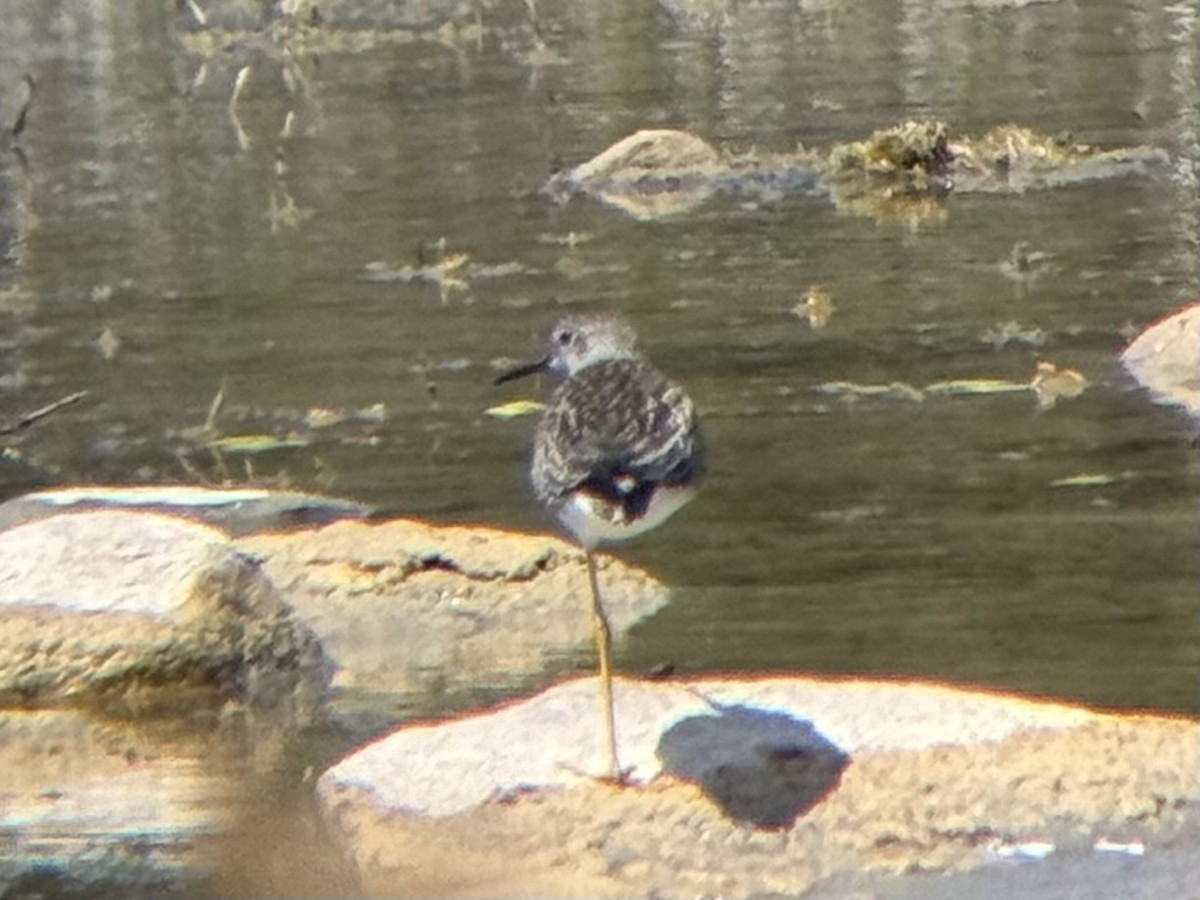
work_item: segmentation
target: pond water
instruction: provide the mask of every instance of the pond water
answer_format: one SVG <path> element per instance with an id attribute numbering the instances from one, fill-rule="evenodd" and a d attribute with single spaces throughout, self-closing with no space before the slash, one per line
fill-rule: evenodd
<path id="1" fill-rule="evenodd" d="M 498 365 L 534 354 L 545 328 L 566 308 L 619 309 L 635 323 L 647 354 L 692 393 L 704 420 L 712 465 L 702 497 L 666 527 L 619 552 L 674 587 L 673 603 L 619 644 L 617 667 L 636 673 L 669 662 L 680 672 L 775 670 L 933 678 L 1118 707 L 1197 711 L 1200 478 L 1193 427 L 1182 413 L 1155 406 L 1123 376 L 1116 355 L 1136 331 L 1198 295 L 1200 106 L 1196 3 L 928 2 L 597 3 L 323 4 L 319 36 L 274 39 L 256 28 L 259 5 L 213 4 L 203 28 L 187 5 L 156 2 L 28 4 L 0 1 L 0 116 L 14 123 L 31 74 L 36 86 L 24 129 L 0 159 L 0 402 L 7 419 L 85 387 L 89 397 L 4 440 L 0 497 L 50 484 L 272 481 L 335 494 L 433 521 L 545 529 L 523 482 L 532 419 L 496 420 L 485 409 L 550 387 L 493 388 Z M 557 206 L 537 191 L 554 169 L 580 163 L 639 127 L 685 128 L 728 152 L 779 151 L 856 139 L 911 116 L 935 115 L 970 135 L 1010 121 L 1104 147 L 1153 145 L 1170 161 L 1144 174 L 1025 193 L 951 196 L 940 221 L 882 223 L 840 212 L 823 196 L 717 196 L 681 216 L 644 222 L 583 196 Z M 1028 380 L 1039 358 L 1083 374 L 1088 390 L 1041 411 L 1028 393 L 910 398 L 899 393 L 852 397 L 817 390 L 829 382 L 924 385 L 954 379 Z M 220 390 L 219 432 L 297 439 L 265 454 L 216 457 L 195 438 Z M 814 329 L 792 309 L 813 284 L 834 298 L 829 323 Z M 322 740 L 297 755 L 299 766 L 339 753 Z M 228 891 L 254 892 L 254 878 L 241 871 Z M 439 277 L 382 278 L 407 266 Z"/>

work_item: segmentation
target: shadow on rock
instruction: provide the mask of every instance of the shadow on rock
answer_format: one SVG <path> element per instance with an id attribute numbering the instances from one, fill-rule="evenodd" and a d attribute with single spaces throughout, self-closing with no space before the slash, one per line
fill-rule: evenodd
<path id="1" fill-rule="evenodd" d="M 811 722 L 783 713 L 739 705 L 713 707 L 717 714 L 689 716 L 677 722 L 662 735 L 657 749 L 665 771 L 696 784 L 732 818 L 764 828 L 786 827 L 835 789 L 850 758 L 815 729 Z"/>

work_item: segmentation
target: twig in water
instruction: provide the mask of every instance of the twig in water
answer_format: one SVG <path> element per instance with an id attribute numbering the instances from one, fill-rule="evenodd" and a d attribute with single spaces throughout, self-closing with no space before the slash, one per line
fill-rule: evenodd
<path id="1" fill-rule="evenodd" d="M 26 73 L 22 78 L 26 89 L 25 97 L 20 107 L 16 118 L 10 129 L 11 138 L 15 141 L 20 138 L 26 127 L 28 119 L 28 114 L 32 106 L 36 83 L 30 74 Z"/>
<path id="2" fill-rule="evenodd" d="M 71 405 L 81 400 L 88 395 L 88 390 L 82 390 L 71 394 L 24 415 L 12 422 L 0 426 L 0 435 L 10 434 L 30 426 L 41 419 L 66 406 Z"/>
<path id="3" fill-rule="evenodd" d="M 213 434 L 217 433 L 216 421 L 224 403 L 227 383 L 227 378 L 223 376 L 218 390 L 211 403 L 204 423 L 201 429 L 206 433 Z"/>

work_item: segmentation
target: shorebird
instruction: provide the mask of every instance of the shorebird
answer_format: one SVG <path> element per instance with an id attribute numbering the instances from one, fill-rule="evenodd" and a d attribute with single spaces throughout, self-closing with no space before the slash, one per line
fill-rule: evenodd
<path id="1" fill-rule="evenodd" d="M 693 404 L 683 390 L 664 376 L 636 350 L 636 334 L 624 320 L 614 315 L 566 315 L 551 329 L 545 354 L 539 359 L 498 376 L 496 384 L 548 370 L 562 376 L 535 431 L 530 474 L 534 497 L 584 550 L 592 602 L 592 624 L 599 662 L 601 714 L 611 780 L 621 780 L 614 716 L 611 665 L 611 630 L 600 594 L 594 551 L 598 546 L 631 538 L 655 528 L 693 498 L 702 475 L 704 451 Z"/>

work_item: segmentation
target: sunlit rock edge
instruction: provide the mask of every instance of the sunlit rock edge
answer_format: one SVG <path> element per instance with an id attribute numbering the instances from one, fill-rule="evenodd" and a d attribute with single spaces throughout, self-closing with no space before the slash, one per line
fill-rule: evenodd
<path id="1" fill-rule="evenodd" d="M 1182 408 L 1195 419 L 1200 419 L 1200 304 L 1192 304 L 1152 324 L 1137 336 L 1122 353 L 1121 360 L 1127 371 L 1157 402 Z"/>
<path id="2" fill-rule="evenodd" d="M 568 681 L 529 700 L 479 715 L 400 728 L 325 772 L 317 791 L 332 828 L 371 896 L 793 896 L 831 877 L 859 873 L 888 877 L 977 868 L 1033 852 L 1087 857 L 1112 846 L 1146 854 L 1177 845 L 1200 806 L 1200 752 L 1195 721 L 1159 716 L 1122 716 L 929 684 L 773 677 L 662 683 L 619 681 L 617 697 L 619 742 L 633 784 L 619 788 L 588 776 L 602 770 L 593 679 Z M 721 736 L 723 719 L 751 720 L 793 718 L 792 736 L 780 741 L 759 735 L 737 748 L 736 729 Z M 789 792 L 798 800 L 793 822 L 755 822 L 755 805 L 775 813 Z M 664 771 L 663 758 L 715 760 L 706 768 Z M 741 782 L 731 793 L 730 772 Z"/>

